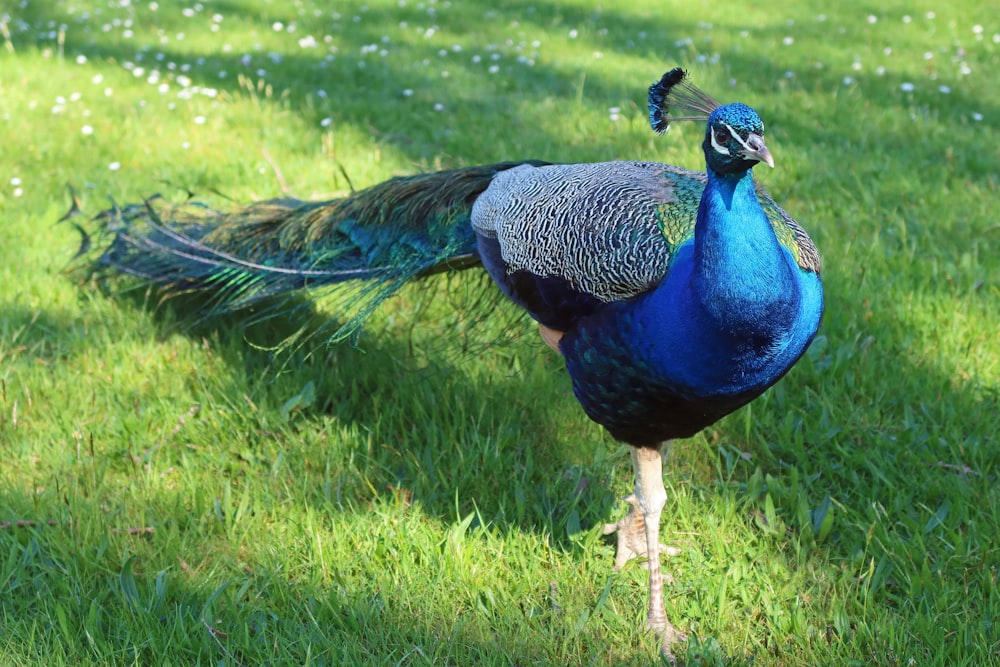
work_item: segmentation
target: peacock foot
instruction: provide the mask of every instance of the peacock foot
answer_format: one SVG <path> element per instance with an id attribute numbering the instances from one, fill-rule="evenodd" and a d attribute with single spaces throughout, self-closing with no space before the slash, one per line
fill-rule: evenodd
<path id="1" fill-rule="evenodd" d="M 659 634 L 661 641 L 660 654 L 670 665 L 677 665 L 678 661 L 672 650 L 673 645 L 687 641 L 687 635 L 677 630 L 669 623 L 664 621 L 665 625 L 662 629 L 655 631 Z"/>
<path id="2" fill-rule="evenodd" d="M 615 571 L 619 570 L 630 560 L 634 558 L 646 558 L 648 553 L 645 530 L 645 522 L 643 514 L 639 506 L 637 496 L 633 493 L 624 499 L 630 506 L 626 515 L 616 523 L 605 524 L 604 532 L 605 536 L 617 532 L 617 547 L 615 559 Z M 660 555 L 673 556 L 680 554 L 680 549 L 660 544 Z M 673 582 L 669 574 L 664 574 L 669 583 Z M 644 567 L 649 567 L 647 562 Z"/>
<path id="3" fill-rule="evenodd" d="M 661 609 L 656 612 L 651 610 L 647 617 L 647 629 L 654 632 L 661 640 L 660 654 L 672 665 L 677 665 L 677 660 L 672 651 L 673 645 L 687 641 L 687 635 L 679 631 L 668 621 L 665 612 Z"/>

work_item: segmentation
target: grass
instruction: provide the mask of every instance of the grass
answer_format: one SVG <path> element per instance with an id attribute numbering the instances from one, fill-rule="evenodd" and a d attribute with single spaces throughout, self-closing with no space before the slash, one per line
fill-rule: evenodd
<path id="1" fill-rule="evenodd" d="M 421 288 L 407 292 L 376 314 L 358 345 L 280 354 L 271 348 L 298 325 L 181 329 L 152 295 L 116 299 L 64 270 L 80 240 L 69 224 L 55 224 L 70 202 L 64 184 L 78 186 L 87 212 L 159 192 L 247 200 L 287 193 L 327 198 L 401 173 L 524 157 L 566 161 L 654 159 L 698 167 L 700 130 L 680 126 L 661 140 L 647 130 L 644 88 L 676 62 L 691 68 L 697 82 L 720 99 L 742 99 L 762 112 L 778 168 L 759 177 L 813 235 L 823 254 L 827 310 L 820 335 L 803 361 L 767 395 L 672 451 L 664 533 L 683 553 L 669 561 L 668 611 L 690 637 L 685 658 L 690 665 L 1000 665 L 998 440 L 1000 429 L 1000 229 L 997 225 L 1000 27 L 973 2 L 821 5 L 632 2 L 620 9 L 577 1 L 506 1 L 489 10 L 474 2 L 303 2 L 99 3 L 29 0 L 0 11 L 0 239 L 0 664 L 657 665 L 656 639 L 639 630 L 645 611 L 645 573 L 637 564 L 615 574 L 602 524 L 619 517 L 630 480 L 627 452 L 581 414 L 560 364 L 522 321 L 512 343 L 441 347 L 443 308 L 425 310 Z M 482 328 L 483 342 L 507 336 L 506 320 Z M 324 302 L 305 322 L 337 317 Z"/>

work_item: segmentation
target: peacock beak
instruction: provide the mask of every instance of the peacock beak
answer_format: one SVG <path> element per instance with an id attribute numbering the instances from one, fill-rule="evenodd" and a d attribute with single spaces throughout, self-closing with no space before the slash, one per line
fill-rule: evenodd
<path id="1" fill-rule="evenodd" d="M 774 162 L 773 157 L 769 150 L 766 146 L 763 137 L 752 132 L 748 137 L 746 143 L 747 148 L 740 153 L 746 158 L 766 163 L 769 167 L 774 168 Z"/>

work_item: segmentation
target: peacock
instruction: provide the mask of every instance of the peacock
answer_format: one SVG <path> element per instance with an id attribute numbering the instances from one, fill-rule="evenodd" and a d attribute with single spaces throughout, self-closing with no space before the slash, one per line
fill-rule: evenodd
<path id="1" fill-rule="evenodd" d="M 536 321 L 543 341 L 563 357 L 576 397 L 586 414 L 629 448 L 636 482 L 626 517 L 605 530 L 617 534 L 616 567 L 636 556 L 648 559 L 648 627 L 661 635 L 664 655 L 684 636 L 669 623 L 663 601 L 660 524 L 667 497 L 663 481 L 663 456 L 671 439 L 690 437 L 755 398 L 780 379 L 804 353 L 819 327 L 823 307 L 819 254 L 805 230 L 754 183 L 751 170 L 760 162 L 774 168 L 760 115 L 743 103 L 720 104 L 691 83 L 685 70 L 675 67 L 650 86 L 648 100 L 651 129 L 662 135 L 676 119 L 705 122 L 703 173 L 656 162 L 626 161 L 574 164 L 524 160 L 398 177 L 332 201 L 309 202 L 288 198 L 263 201 L 227 213 L 198 204 L 171 207 L 152 200 L 100 213 L 102 240 L 94 268 L 138 277 L 168 295 L 204 291 L 206 313 L 246 311 L 294 291 L 327 287 L 350 292 L 353 311 L 331 338 L 342 339 L 356 331 L 366 316 L 407 282 L 440 272 L 481 268 L 502 292 Z"/>

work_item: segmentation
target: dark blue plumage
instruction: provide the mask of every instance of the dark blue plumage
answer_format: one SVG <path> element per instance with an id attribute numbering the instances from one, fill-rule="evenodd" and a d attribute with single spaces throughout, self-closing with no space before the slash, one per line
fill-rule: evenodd
<path id="1" fill-rule="evenodd" d="M 350 317 L 332 338 L 353 334 L 369 312 L 406 282 L 433 273 L 482 265 L 502 292 L 536 318 L 545 341 L 563 355 L 577 398 L 588 415 L 631 446 L 637 485 L 628 517 L 608 529 L 619 532 L 618 565 L 632 555 L 648 555 L 650 570 L 649 626 L 663 635 L 665 653 L 679 635 L 666 620 L 659 567 L 659 519 L 666 497 L 660 470 L 660 446 L 672 438 L 690 436 L 758 396 L 790 370 L 815 335 L 823 308 L 817 251 L 802 227 L 754 185 L 750 169 L 760 162 L 774 166 L 759 115 L 743 103 L 720 105 L 690 83 L 680 68 L 667 73 L 649 89 L 650 123 L 661 134 L 674 119 L 705 120 L 705 173 L 647 161 L 556 165 L 531 160 L 397 178 L 338 200 L 313 204 L 287 199 L 264 202 L 230 213 L 217 213 L 195 204 L 177 208 L 153 202 L 102 213 L 110 239 L 97 265 L 138 276 L 159 286 L 167 294 L 204 290 L 214 295 L 208 314 L 241 309 L 299 288 L 346 290 Z"/>

